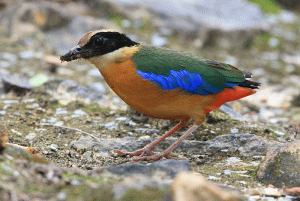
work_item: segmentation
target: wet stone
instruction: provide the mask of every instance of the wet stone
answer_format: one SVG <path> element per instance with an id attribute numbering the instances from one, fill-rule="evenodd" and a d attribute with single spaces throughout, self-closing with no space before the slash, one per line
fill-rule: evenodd
<path id="1" fill-rule="evenodd" d="M 20 96 L 24 96 L 27 92 L 31 91 L 34 87 L 30 84 L 28 79 L 19 75 L 7 75 L 2 77 L 2 82 L 4 87 L 5 93 L 10 93 L 8 92 L 13 91 L 16 95 Z"/>

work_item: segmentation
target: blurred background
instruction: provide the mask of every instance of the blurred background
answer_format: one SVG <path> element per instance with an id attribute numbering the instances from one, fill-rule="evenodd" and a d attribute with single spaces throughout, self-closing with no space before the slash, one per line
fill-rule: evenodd
<path id="1" fill-rule="evenodd" d="M 82 35 L 88 31 L 106 28 L 113 29 L 126 33 L 129 37 L 138 42 L 190 52 L 210 59 L 228 63 L 253 73 L 253 80 L 261 82 L 262 86 L 257 94 L 247 98 L 247 107 L 241 107 L 241 103 L 237 102 L 232 104 L 233 109 L 257 121 L 271 121 L 275 123 L 279 121 L 300 123 L 299 109 L 300 103 L 299 89 L 300 85 L 300 1 L 294 0 L 157 0 L 95 0 L 27 1 L 6 0 L 0 2 L 0 76 L 2 80 L 0 87 L 0 94 L 5 95 L 13 90 L 18 96 L 42 86 L 61 104 L 67 104 L 74 99 L 86 102 L 95 102 L 114 109 L 126 109 L 126 105 L 116 96 L 112 94 L 97 69 L 88 63 L 83 61 L 64 63 L 59 62 L 59 56 L 75 46 Z M 72 87 L 81 92 L 68 94 Z"/>

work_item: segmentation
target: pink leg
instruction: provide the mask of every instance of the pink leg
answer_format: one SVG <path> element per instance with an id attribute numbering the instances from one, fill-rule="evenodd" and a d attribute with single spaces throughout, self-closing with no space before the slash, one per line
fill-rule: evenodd
<path id="1" fill-rule="evenodd" d="M 154 154 L 156 155 L 146 156 L 141 156 L 135 157 L 134 156 L 133 161 L 148 160 L 153 160 L 155 161 L 167 156 L 168 158 L 168 156 L 178 145 L 179 144 L 187 137 L 196 129 L 201 125 L 195 125 L 195 124 L 187 130 L 179 139 L 172 144 L 169 148 L 164 151 L 160 153 Z"/>
<path id="2" fill-rule="evenodd" d="M 146 153 L 150 155 L 156 155 L 156 153 L 151 151 L 155 146 L 168 137 L 176 131 L 187 125 L 189 121 L 189 119 L 184 119 L 186 120 L 183 120 L 178 124 L 162 136 L 156 140 L 149 144 L 145 146 L 145 147 L 134 152 L 129 152 L 118 150 L 114 150 L 114 152 L 122 155 L 137 156 L 142 156 Z"/>

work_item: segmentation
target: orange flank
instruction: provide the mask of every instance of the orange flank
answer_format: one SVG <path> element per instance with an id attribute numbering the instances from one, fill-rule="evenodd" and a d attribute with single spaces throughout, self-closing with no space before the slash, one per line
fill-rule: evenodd
<path id="1" fill-rule="evenodd" d="M 217 94 L 203 95 L 195 94 L 191 94 L 184 92 L 179 89 L 171 90 L 167 91 L 159 88 L 156 84 L 148 80 L 141 78 L 137 73 L 133 62 L 130 58 L 125 61 L 120 63 L 114 62 L 106 65 L 105 67 L 98 67 L 96 62 L 95 64 L 98 68 L 108 84 L 117 95 L 125 102 L 134 109 L 150 117 L 161 119 L 175 119 L 180 120 L 193 118 L 197 122 L 200 124 L 204 121 L 204 109 L 216 100 Z"/>

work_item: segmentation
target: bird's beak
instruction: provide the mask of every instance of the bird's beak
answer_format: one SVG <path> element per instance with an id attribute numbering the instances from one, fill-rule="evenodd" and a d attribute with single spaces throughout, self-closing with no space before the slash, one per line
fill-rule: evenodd
<path id="1" fill-rule="evenodd" d="M 80 58 L 82 58 L 82 50 L 80 46 L 78 45 L 73 48 L 69 50 L 70 51 L 60 57 L 60 59 L 62 62 L 65 61 L 70 62 L 68 61 L 76 60 Z"/>

